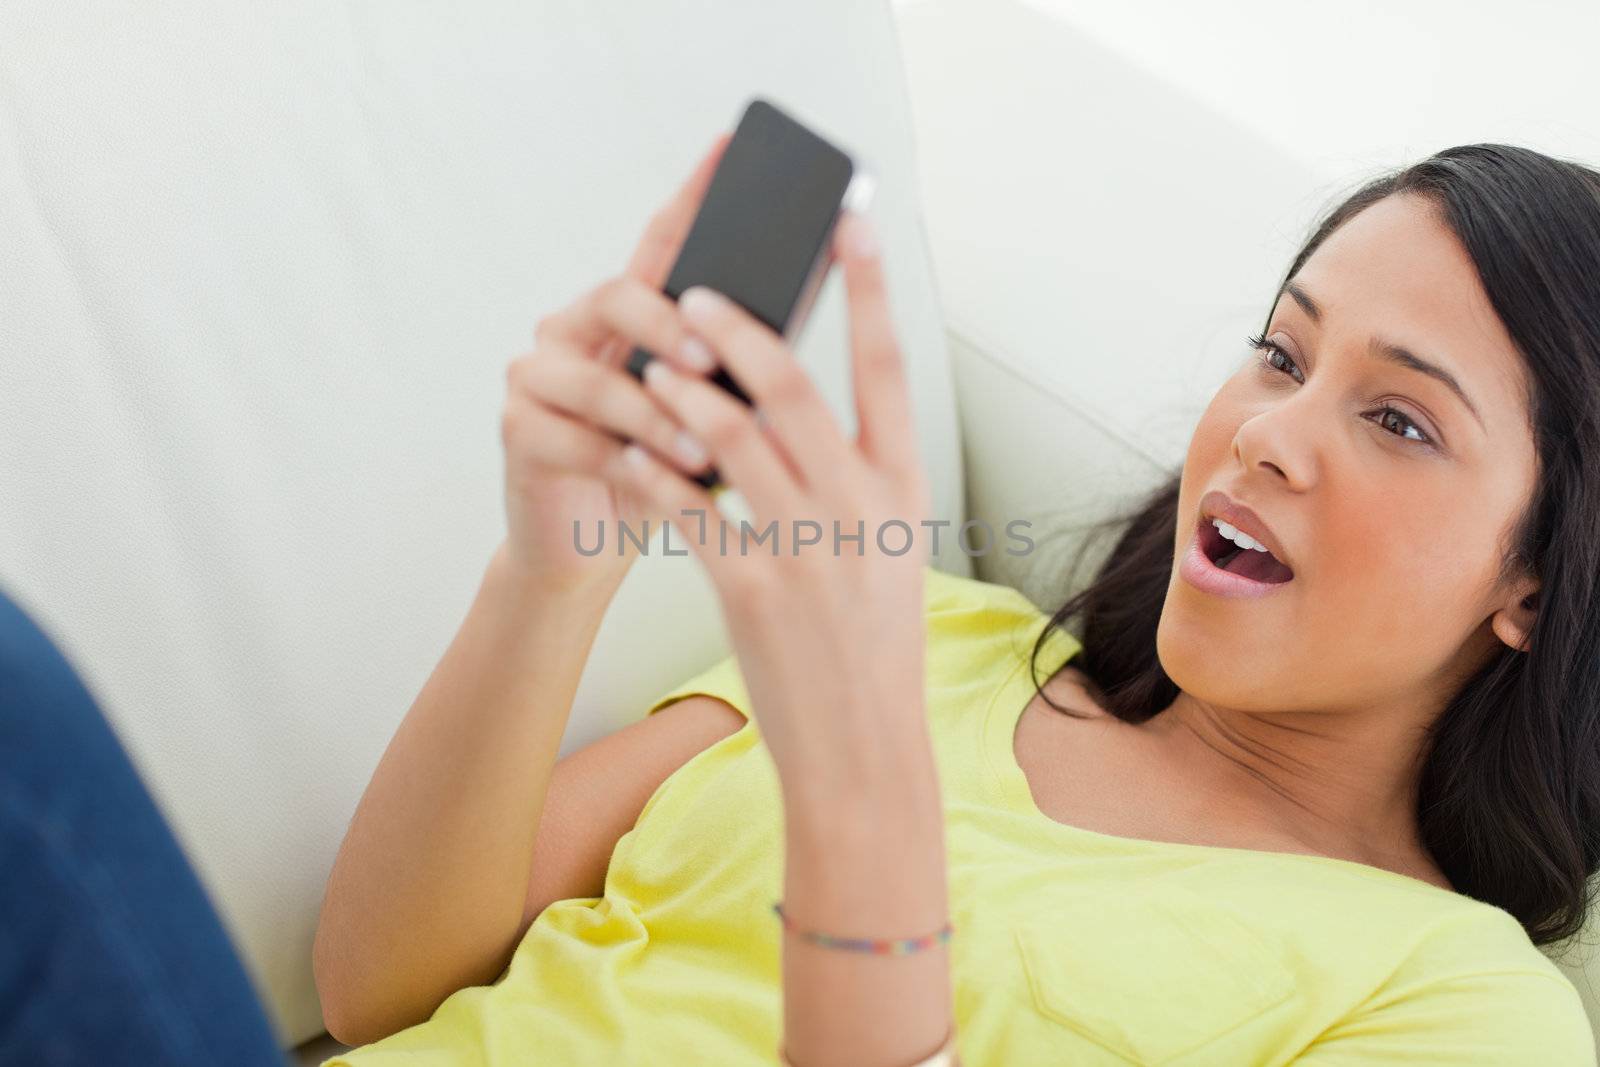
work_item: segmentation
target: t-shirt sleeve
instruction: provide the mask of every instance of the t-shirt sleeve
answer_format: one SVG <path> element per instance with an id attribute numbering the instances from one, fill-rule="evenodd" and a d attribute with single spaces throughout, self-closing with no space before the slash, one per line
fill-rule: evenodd
<path id="1" fill-rule="evenodd" d="M 722 659 L 658 696 L 646 710 L 646 716 L 690 695 L 703 694 L 719 698 L 731 705 L 749 720 L 754 721 L 749 698 L 736 655 L 730 653 Z"/>
<path id="2" fill-rule="evenodd" d="M 1406 1064 L 1447 1064 L 1453 1067 L 1500 1067 L 1515 1064 L 1538 1064 L 1542 1067 L 1596 1067 L 1596 1048 L 1593 1030 L 1576 987 L 1559 975 L 1531 970 L 1458 976 L 1427 983 L 1370 1004 L 1323 1033 L 1294 1063 L 1300 1067 L 1371 1067 Z"/>

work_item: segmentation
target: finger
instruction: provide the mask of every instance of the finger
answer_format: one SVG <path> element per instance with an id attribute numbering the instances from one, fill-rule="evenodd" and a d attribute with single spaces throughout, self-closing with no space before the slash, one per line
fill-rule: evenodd
<path id="1" fill-rule="evenodd" d="M 781 337 L 738 303 L 705 286 L 693 286 L 681 295 L 677 306 L 693 332 L 706 340 L 709 349 L 764 416 L 772 435 L 798 472 L 801 483 L 807 487 L 825 485 L 847 468 L 854 452 L 810 377 Z"/>
<path id="2" fill-rule="evenodd" d="M 605 366 L 621 368 L 631 348 L 624 339 L 614 337 L 603 344 L 596 355 L 595 361 Z"/>
<path id="3" fill-rule="evenodd" d="M 624 272 L 658 290 L 663 286 L 682 246 L 725 148 L 732 137 L 732 132 L 725 131 L 716 137 L 693 171 L 671 198 L 652 216 Z"/>
<path id="4" fill-rule="evenodd" d="M 604 477 L 606 469 L 627 443 L 554 409 L 531 401 L 523 400 L 509 405 L 502 421 L 502 440 L 508 466 L 514 471 L 527 464 L 558 471 Z"/>
<path id="5" fill-rule="evenodd" d="M 694 337 L 683 321 L 674 301 L 655 287 L 625 274 L 602 282 L 567 307 L 542 319 L 535 333 L 542 343 L 564 343 L 586 351 L 595 351 L 616 341 L 618 346 L 608 354 L 620 364 L 635 347 L 641 347 L 672 362 L 676 367 L 697 375 L 711 372 L 715 361 L 700 339 Z"/>
<path id="6" fill-rule="evenodd" d="M 857 442 L 862 454 L 875 463 L 903 473 L 920 466 L 909 389 L 902 353 L 894 331 L 885 278 L 873 231 L 866 217 L 849 210 L 834 234 L 835 253 L 842 261 L 849 311 L 853 390 L 857 412 Z M 857 236 L 872 240 L 873 250 L 859 249 L 854 240 Z"/>
<path id="7" fill-rule="evenodd" d="M 708 454 L 656 397 L 647 392 L 631 375 L 588 359 L 557 342 L 555 353 L 530 365 L 518 381 L 518 388 L 532 400 L 554 408 L 561 413 L 611 433 L 622 440 L 639 440 L 692 474 L 704 470 L 708 464 Z"/>
<path id="8" fill-rule="evenodd" d="M 725 482 L 739 490 L 754 512 L 764 519 L 793 517 L 803 495 L 795 472 L 778 450 L 776 443 L 757 424 L 754 411 L 719 385 L 698 377 L 679 374 L 660 361 L 652 361 L 644 370 L 645 385 L 685 427 L 692 427 L 695 436 L 704 446 Z"/>
<path id="9" fill-rule="evenodd" d="M 723 545 L 739 546 L 739 533 L 732 529 L 723 534 L 721 527 L 727 522 L 708 493 L 639 446 L 630 445 L 612 458 L 605 468 L 604 476 L 643 501 L 650 513 L 663 515 L 676 526 L 706 568 L 716 586 L 724 589 L 733 569 L 748 564 L 738 551 L 723 552 Z"/>

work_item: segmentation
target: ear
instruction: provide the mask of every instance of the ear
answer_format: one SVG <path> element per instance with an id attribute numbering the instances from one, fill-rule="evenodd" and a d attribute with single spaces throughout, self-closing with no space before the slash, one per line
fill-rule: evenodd
<path id="1" fill-rule="evenodd" d="M 1509 647 L 1515 650 L 1526 652 L 1537 612 L 1538 592 L 1537 582 L 1529 581 L 1519 587 L 1511 601 L 1491 618 L 1491 627 L 1498 638 Z"/>

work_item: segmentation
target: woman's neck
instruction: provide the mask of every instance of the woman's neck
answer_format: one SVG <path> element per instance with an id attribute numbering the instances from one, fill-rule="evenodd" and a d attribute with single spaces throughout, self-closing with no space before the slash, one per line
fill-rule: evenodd
<path id="1" fill-rule="evenodd" d="M 1317 853 L 1399 871 L 1438 884 L 1443 879 L 1420 840 L 1416 806 L 1421 728 L 1405 716 L 1326 712 L 1261 714 L 1220 709 L 1181 692 L 1172 705 L 1140 726 L 1164 765 L 1164 780 L 1184 783 L 1185 803 L 1212 819 L 1243 826 Z"/>

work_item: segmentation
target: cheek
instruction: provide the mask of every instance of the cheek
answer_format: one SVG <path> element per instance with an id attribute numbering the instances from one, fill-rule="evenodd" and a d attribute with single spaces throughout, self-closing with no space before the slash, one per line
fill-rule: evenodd
<path id="1" fill-rule="evenodd" d="M 1377 658 L 1399 655 L 1435 658 L 1455 648 L 1474 608 L 1473 598 L 1484 564 L 1474 532 L 1438 525 L 1415 500 L 1405 503 L 1370 498 L 1361 502 L 1347 501 L 1341 510 L 1346 519 L 1325 519 L 1316 544 L 1318 591 L 1331 636 L 1366 649 Z"/>
<path id="2" fill-rule="evenodd" d="M 1200 496 L 1211 487 L 1219 472 L 1229 469 L 1233 440 L 1242 417 L 1230 409 L 1224 390 L 1215 395 L 1197 423 L 1186 452 L 1180 490 L 1180 511 L 1175 549 L 1181 551 L 1193 531 L 1193 522 Z"/>
<path id="3" fill-rule="evenodd" d="M 1225 385 L 1214 395 L 1198 421 L 1190 441 L 1186 459 L 1186 468 L 1195 467 L 1204 472 L 1214 469 L 1215 465 L 1229 456 L 1236 433 L 1245 416 L 1229 395 L 1233 387 L 1231 383 Z"/>

